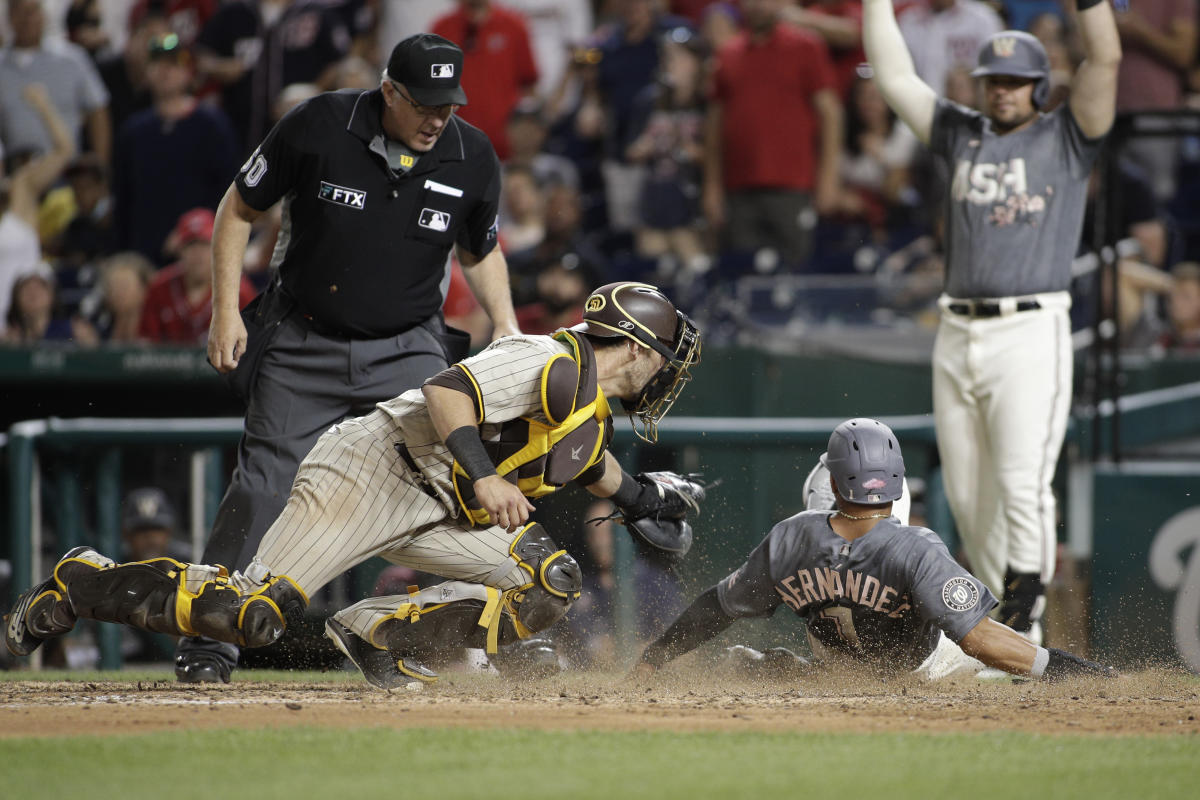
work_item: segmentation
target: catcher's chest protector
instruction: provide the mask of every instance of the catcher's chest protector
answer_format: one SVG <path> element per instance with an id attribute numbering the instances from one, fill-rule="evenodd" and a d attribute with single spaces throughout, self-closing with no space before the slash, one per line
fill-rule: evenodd
<path id="1" fill-rule="evenodd" d="M 556 354 L 549 360 L 542 373 L 541 384 L 542 410 L 546 421 L 528 416 L 503 424 L 498 439 L 483 442 L 499 474 L 516 485 L 527 497 L 539 497 L 553 492 L 601 460 L 613 433 L 610 407 L 598 384 L 593 349 L 583 336 L 564 330 L 555 334 L 555 338 L 571 346 L 574 355 Z M 470 478 L 456 460 L 453 469 L 453 480 L 457 497 L 468 518 L 476 525 L 491 524 L 489 515 L 478 505 Z"/>

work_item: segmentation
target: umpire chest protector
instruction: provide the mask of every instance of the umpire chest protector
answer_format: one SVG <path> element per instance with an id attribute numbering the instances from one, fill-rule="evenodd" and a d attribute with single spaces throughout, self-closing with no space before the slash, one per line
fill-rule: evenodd
<path id="1" fill-rule="evenodd" d="M 552 355 L 542 372 L 541 393 L 543 419 L 527 416 L 502 425 L 499 438 L 483 442 L 500 476 L 514 484 L 528 497 L 539 497 L 553 492 L 601 460 L 613 433 L 610 406 L 598 384 L 593 349 L 584 336 L 565 329 L 553 337 L 571 347 L 572 353 Z M 456 496 L 467 517 L 476 525 L 491 524 L 489 516 L 479 505 L 473 489 L 473 483 L 459 463 L 455 461 L 452 473 Z"/>

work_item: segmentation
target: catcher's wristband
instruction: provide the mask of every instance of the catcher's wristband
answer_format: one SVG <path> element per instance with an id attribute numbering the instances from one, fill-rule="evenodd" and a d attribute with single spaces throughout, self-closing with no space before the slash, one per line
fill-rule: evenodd
<path id="1" fill-rule="evenodd" d="M 455 459 L 462 467 L 472 481 L 477 481 L 485 477 L 497 474 L 495 466 L 488 455 L 479 435 L 478 429 L 470 425 L 464 425 L 451 432 L 446 438 L 446 445 Z"/>
<path id="2" fill-rule="evenodd" d="M 609 499 L 617 506 L 621 508 L 631 506 L 637 502 L 641 494 L 643 487 L 635 478 L 623 470 L 622 473 L 621 482 L 617 490 L 613 493 Z"/>

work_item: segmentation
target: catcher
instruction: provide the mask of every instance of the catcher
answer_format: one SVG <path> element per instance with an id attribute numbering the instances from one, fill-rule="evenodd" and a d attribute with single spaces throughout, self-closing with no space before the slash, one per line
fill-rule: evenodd
<path id="1" fill-rule="evenodd" d="M 271 644 L 305 610 L 309 596 L 343 571 L 373 556 L 451 579 L 406 595 L 371 597 L 333 615 L 325 632 L 375 686 L 386 689 L 437 679 L 424 663 L 431 654 L 463 646 L 488 650 L 530 638 L 562 617 L 581 592 L 581 569 L 538 523 L 529 521 L 533 500 L 573 481 L 615 504 L 629 525 L 650 544 L 674 552 L 685 550 L 693 535 L 685 517 L 703 497 L 703 487 L 671 473 L 627 474 L 607 450 L 613 431 L 609 398 L 620 398 L 640 438 L 655 442 L 658 422 L 676 400 L 700 359 L 701 337 L 693 322 L 652 286 L 627 282 L 604 285 L 586 299 L 583 323 L 550 336 L 509 336 L 429 379 L 423 387 L 379 404 L 372 414 L 340 422 L 323 435 L 301 465 L 285 509 L 266 534 L 247 570 L 228 576 L 222 566 L 183 563 L 166 558 L 119 565 L 89 548 L 75 548 L 59 561 L 50 578 L 22 595 L 7 619 L 5 642 L 14 655 L 30 654 L 44 639 L 70 631 L 78 616 L 176 635 L 202 635 L 252 648 Z"/>
<path id="2" fill-rule="evenodd" d="M 985 585 L 955 562 L 935 532 L 904 524 L 893 516 L 893 505 L 903 497 L 904 461 L 893 431 L 876 420 L 859 418 L 845 421 L 834 430 L 822 459 L 837 508 L 804 511 L 776 524 L 743 565 L 703 594 L 655 641 L 646 648 L 634 674 L 642 677 L 728 628 L 737 618 L 768 616 L 784 604 L 804 620 L 815 657 L 827 663 L 852 662 L 884 674 L 913 671 L 933 678 L 982 664 L 1014 674 L 1049 679 L 1085 674 L 1115 675 L 1112 669 L 1057 649 L 1039 647 L 986 615 L 998 602 Z M 745 648 L 734 648 L 762 667 L 778 672 L 782 666 L 800 667 L 804 662 L 780 647 L 763 655 Z"/>

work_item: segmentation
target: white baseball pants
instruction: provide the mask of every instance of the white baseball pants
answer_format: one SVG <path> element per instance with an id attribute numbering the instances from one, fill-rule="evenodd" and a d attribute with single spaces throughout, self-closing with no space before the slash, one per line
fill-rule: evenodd
<path id="1" fill-rule="evenodd" d="M 999 598 L 1004 596 L 1003 579 L 1007 568 L 1026 573 L 1040 573 L 1044 582 L 1053 576 L 1056 546 L 1056 505 L 1051 485 L 1064 436 L 1072 395 L 1073 360 L 1069 318 L 1070 296 L 1066 291 L 1035 295 L 1042 308 L 975 319 L 948 310 L 950 302 L 961 302 L 945 296 L 938 301 L 942 311 L 933 354 L 933 402 L 936 433 L 946 492 L 972 570 Z"/>

